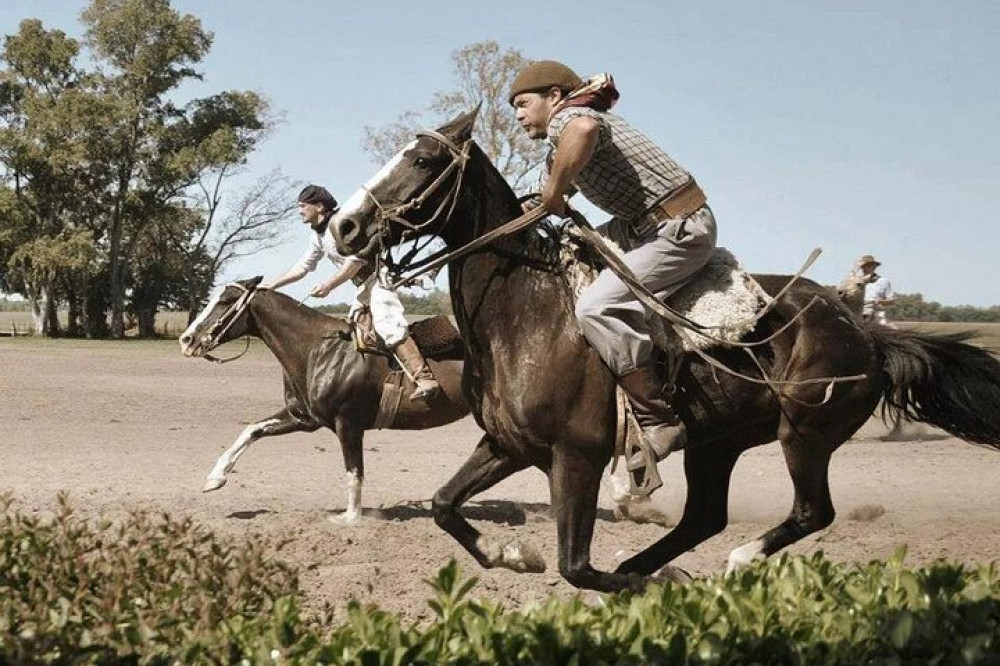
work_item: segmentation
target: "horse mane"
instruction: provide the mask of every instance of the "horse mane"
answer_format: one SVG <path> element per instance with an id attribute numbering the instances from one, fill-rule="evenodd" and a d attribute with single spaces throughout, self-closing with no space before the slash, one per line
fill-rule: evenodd
<path id="1" fill-rule="evenodd" d="M 306 305 L 301 301 L 282 292 L 267 288 L 258 287 L 258 290 L 263 291 L 274 296 L 279 302 L 284 307 L 292 309 L 295 313 L 304 317 L 314 318 L 318 321 L 322 318 L 323 325 L 331 327 L 337 332 L 349 332 L 351 325 L 349 321 L 346 317 L 323 313 L 316 309 Z"/>
<path id="2" fill-rule="evenodd" d="M 469 201 L 468 209 L 477 211 L 475 225 L 485 219 L 494 220 L 499 224 L 507 222 L 520 213 L 517 195 L 484 150 L 473 139 L 470 157 L 470 167 L 479 170 L 478 176 L 483 191 L 470 192 L 477 188 L 467 188 L 464 196 L 476 198 Z M 510 237 L 497 240 L 491 248 L 498 254 L 505 255 L 517 263 L 535 267 L 547 272 L 563 273 L 561 255 L 563 246 L 562 237 L 564 232 L 560 225 L 544 218 L 537 225 Z M 474 235 L 478 236 L 488 229 L 477 228 Z M 511 212 L 500 210 L 500 205 L 509 208 Z M 597 258 L 590 256 L 588 260 L 593 261 Z M 487 208 L 483 208 L 487 203 L 492 204 Z M 475 170 L 469 175 L 476 176 Z"/>

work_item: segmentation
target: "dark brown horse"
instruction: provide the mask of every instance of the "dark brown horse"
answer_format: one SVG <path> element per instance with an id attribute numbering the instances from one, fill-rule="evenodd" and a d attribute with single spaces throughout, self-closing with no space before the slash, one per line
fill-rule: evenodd
<path id="1" fill-rule="evenodd" d="M 827 476 L 831 454 L 869 418 L 881 397 L 906 416 L 942 427 L 958 437 L 1000 448 L 1000 362 L 985 351 L 963 343 L 960 337 L 942 337 L 863 326 L 829 290 L 805 279 L 796 281 L 748 338 L 763 341 L 756 354 L 763 370 L 778 381 L 799 382 L 822 377 L 867 376 L 861 381 L 835 384 L 827 400 L 823 383 L 786 383 L 770 387 L 714 370 L 701 358 L 689 357 L 679 376 L 679 410 L 690 431 L 684 466 L 688 488 L 684 515 L 672 531 L 610 573 L 592 568 L 590 555 L 601 473 L 613 453 L 616 421 L 615 384 L 610 372 L 586 342 L 575 319 L 572 297 L 544 234 L 530 231 L 496 241 L 449 264 L 452 305 L 467 350 L 463 387 L 475 418 L 486 433 L 469 459 L 433 499 L 434 519 L 484 566 L 537 572 L 545 563 L 519 542 L 501 545 L 477 531 L 457 510 L 466 500 L 532 464 L 549 475 L 552 509 L 557 522 L 559 570 L 575 586 L 607 591 L 643 588 L 649 575 L 726 527 L 728 486 L 736 459 L 749 448 L 779 439 L 794 486 L 794 503 L 787 519 L 730 555 L 730 567 L 773 553 L 831 524 L 835 516 Z M 471 138 L 475 111 L 433 132 L 422 132 L 345 205 L 330 226 L 343 252 L 387 255 L 385 251 L 411 236 L 433 234 L 443 239 L 448 250 L 459 248 L 521 214 L 515 194 Z M 714 358 L 745 375 L 760 377 L 762 372 L 744 350 L 730 348 L 711 351 Z M 773 295 L 790 281 L 786 276 L 757 276 L 762 286 Z"/>
<path id="2" fill-rule="evenodd" d="M 336 521 L 352 523 L 360 516 L 361 491 L 364 477 L 363 432 L 374 427 L 390 368 L 387 356 L 358 353 L 351 338 L 348 321 L 322 314 L 281 293 L 258 287 L 260 278 L 229 284 L 210 302 L 178 340 L 185 356 L 203 357 L 219 345 L 244 335 L 259 336 L 277 358 L 283 370 L 285 407 L 269 417 L 248 425 L 231 448 L 222 454 L 208 476 L 204 491 L 216 490 L 226 484 L 226 475 L 252 442 L 260 438 L 296 432 L 312 432 L 324 426 L 334 431 L 340 443 L 348 478 L 347 509 Z M 460 389 L 462 365 L 460 353 L 431 354 L 429 361 L 444 391 L 429 403 L 408 400 L 414 386 L 406 378 L 393 421 L 383 427 L 405 430 L 419 430 L 451 423 L 469 414 Z"/>

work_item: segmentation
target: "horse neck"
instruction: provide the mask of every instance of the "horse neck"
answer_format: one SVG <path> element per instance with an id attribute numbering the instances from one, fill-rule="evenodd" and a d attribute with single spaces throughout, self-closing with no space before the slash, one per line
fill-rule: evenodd
<path id="1" fill-rule="evenodd" d="M 863 310 L 864 294 L 866 281 L 858 276 L 851 274 L 838 285 L 837 290 L 845 306 L 855 314 L 860 316 Z"/>
<path id="2" fill-rule="evenodd" d="M 544 309 L 551 314 L 554 326 L 560 317 L 572 316 L 572 306 L 566 284 L 555 263 L 532 231 L 524 231 L 510 237 L 498 239 L 490 247 L 456 261 L 448 272 L 453 309 L 460 328 L 467 331 L 474 326 L 479 335 L 494 336 L 500 331 L 510 331 L 509 319 L 491 311 L 519 312 L 521 308 Z M 456 249 L 522 214 L 516 198 L 504 178 L 477 148 L 466 175 L 467 180 L 454 214 L 459 224 L 441 235 L 449 249 Z"/>
<path id="3" fill-rule="evenodd" d="M 311 350 L 324 338 L 336 338 L 336 333 L 346 331 L 346 325 L 342 320 L 334 319 L 301 304 L 293 298 L 272 290 L 259 290 L 250 305 L 250 311 L 258 336 L 272 352 L 289 378 L 301 376 L 308 363 Z"/>

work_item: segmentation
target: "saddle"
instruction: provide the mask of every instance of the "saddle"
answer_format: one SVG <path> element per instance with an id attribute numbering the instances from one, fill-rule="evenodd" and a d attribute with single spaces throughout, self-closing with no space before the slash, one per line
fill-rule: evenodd
<path id="1" fill-rule="evenodd" d="M 424 356 L 434 360 L 462 360 L 464 356 L 461 335 L 448 316 L 436 315 L 409 323 L 410 335 Z M 356 310 L 351 319 L 351 335 L 359 352 L 392 356 L 392 351 L 374 329 L 372 315 L 369 308 L 363 307 Z"/>
<path id="2" fill-rule="evenodd" d="M 738 342 L 754 329 L 754 318 L 772 299 L 749 273 L 745 271 L 731 252 L 723 247 L 717 247 L 704 267 L 686 284 L 666 299 L 665 303 L 675 311 L 706 328 L 704 335 L 692 329 L 682 341 L 684 350 L 701 349 Z M 563 236 L 560 258 L 575 301 L 580 292 L 595 279 L 603 267 L 588 247 L 569 233 Z M 612 241 L 605 241 L 620 253 L 620 248 Z"/>

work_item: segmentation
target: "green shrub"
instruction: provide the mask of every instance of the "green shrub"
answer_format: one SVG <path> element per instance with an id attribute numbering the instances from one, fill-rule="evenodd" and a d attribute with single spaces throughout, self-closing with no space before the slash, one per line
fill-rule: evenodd
<path id="1" fill-rule="evenodd" d="M 52 518 L 42 519 L 16 511 L 10 497 L 0 498 L 0 663 L 105 663 L 133 656 L 137 662 L 155 662 L 173 657 L 186 664 L 203 658 L 226 662 L 237 644 L 223 627 L 231 621 L 240 626 L 246 619 L 279 614 L 278 599 L 299 593 L 296 574 L 282 563 L 265 560 L 259 543 L 228 545 L 187 519 L 176 520 L 165 514 L 156 518 L 139 512 L 117 525 L 107 522 L 92 524 L 77 518 L 65 497 L 60 495 L 58 511 Z"/>
<path id="2" fill-rule="evenodd" d="M 413 624 L 375 607 L 348 602 L 347 621 L 334 626 L 329 617 L 305 618 L 300 613 L 301 594 L 292 570 L 266 558 L 260 544 L 227 545 L 189 521 L 138 514 L 118 525 L 87 523 L 76 518 L 63 498 L 57 515 L 46 520 L 21 515 L 7 498 L 0 540 L 0 664 L 12 663 L 481 664 L 1000 664 L 1000 572 L 994 564 L 973 568 L 941 561 L 914 571 L 903 566 L 903 550 L 888 561 L 856 566 L 834 564 L 819 554 L 806 558 L 783 556 L 748 567 L 731 576 L 717 576 L 683 585 L 653 585 L 645 594 L 579 595 L 569 600 L 553 599 L 510 614 L 494 602 L 469 598 L 477 579 L 463 579 L 454 560 L 431 579 L 433 621 Z"/>

